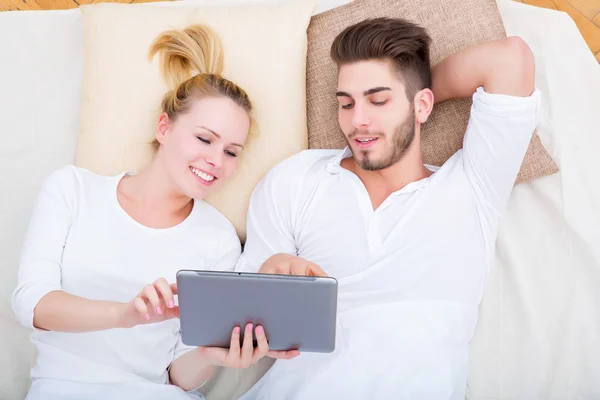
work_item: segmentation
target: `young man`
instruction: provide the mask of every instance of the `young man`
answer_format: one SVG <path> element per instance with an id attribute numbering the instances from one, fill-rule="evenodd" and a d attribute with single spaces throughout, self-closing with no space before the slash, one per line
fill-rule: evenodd
<path id="1" fill-rule="evenodd" d="M 294 360 L 276 364 L 246 396 L 253 399 L 464 399 L 468 372 L 468 345 L 476 326 L 484 282 L 492 261 L 498 223 L 509 197 L 536 124 L 539 92 L 534 89 L 534 59 L 528 46 L 518 37 L 478 44 L 453 55 L 431 69 L 429 61 L 429 38 L 423 28 L 399 19 L 373 19 L 349 27 L 336 38 L 330 52 L 339 69 L 338 81 L 339 123 L 349 145 L 345 150 L 307 150 L 279 164 L 259 183 L 252 197 L 248 217 L 248 239 L 237 269 L 241 271 L 322 275 L 326 273 L 339 280 L 338 320 L 336 350 L 331 354 L 303 354 Z M 436 101 L 473 96 L 470 119 L 462 148 L 439 168 L 423 165 L 420 148 L 420 127 L 428 118 Z"/>

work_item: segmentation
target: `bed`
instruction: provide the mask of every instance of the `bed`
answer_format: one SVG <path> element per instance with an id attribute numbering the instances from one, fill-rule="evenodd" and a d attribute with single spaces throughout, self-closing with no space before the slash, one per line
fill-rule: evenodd
<path id="1" fill-rule="evenodd" d="M 596 124 L 600 101 L 600 67 L 571 19 L 566 13 L 538 8 L 506 0 L 497 1 L 508 35 L 519 35 L 529 44 L 535 55 L 537 68 L 536 83 L 543 95 L 538 132 L 545 147 L 559 167 L 560 172 L 515 187 L 506 215 L 502 222 L 498 241 L 496 262 L 488 281 L 477 331 L 471 346 L 471 363 L 467 398 L 472 400 L 505 399 L 600 399 L 600 296 L 596 289 L 600 284 L 600 179 L 596 177 L 594 156 L 600 147 L 600 127 Z M 0 65 L 0 107 L 4 123 L 0 129 L 3 146 L 0 150 L 0 226 L 0 356 L 0 399 L 24 399 L 29 382 L 28 373 L 36 354 L 28 340 L 28 332 L 17 324 L 10 308 L 10 294 L 16 281 L 18 253 L 30 211 L 41 182 L 52 169 L 74 161 L 79 121 L 78 104 L 81 87 L 81 39 L 71 35 L 80 28 L 81 20 L 76 9 L 67 11 L 22 12 L 9 16 L 0 14 L 0 33 L 5 40 L 0 45 L 1 54 L 13 54 L 11 61 Z M 270 365 L 264 362 L 250 371 L 222 371 L 202 389 L 209 400 L 234 398 L 253 384 Z M 44 50 L 44 37 L 50 32 L 63 43 L 50 53 Z M 38 53 L 25 51 L 25 43 L 38 45 Z M 54 78 L 48 81 L 38 69 L 40 64 Z M 24 35 L 11 35 L 18 27 Z M 58 121 L 57 114 L 69 116 Z M 52 133 L 43 132 L 50 125 Z"/>

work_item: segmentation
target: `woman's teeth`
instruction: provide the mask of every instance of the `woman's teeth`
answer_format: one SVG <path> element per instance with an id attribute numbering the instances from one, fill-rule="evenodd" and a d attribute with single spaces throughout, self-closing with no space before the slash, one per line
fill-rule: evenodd
<path id="1" fill-rule="evenodd" d="M 191 168 L 192 172 L 205 181 L 210 182 L 214 180 L 215 178 L 214 176 L 210 175 L 207 174 L 195 168 Z"/>

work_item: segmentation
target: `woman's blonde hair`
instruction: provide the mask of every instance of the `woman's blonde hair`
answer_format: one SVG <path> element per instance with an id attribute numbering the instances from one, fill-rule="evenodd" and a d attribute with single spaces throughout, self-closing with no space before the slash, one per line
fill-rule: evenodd
<path id="1" fill-rule="evenodd" d="M 246 111 L 250 119 L 250 130 L 249 135 L 255 131 L 255 123 L 252 113 L 252 104 L 246 92 L 237 85 L 221 76 L 223 68 L 223 53 L 220 40 L 215 32 L 207 26 L 201 25 L 193 25 L 181 30 L 172 30 L 164 32 L 157 37 L 150 47 L 149 54 L 150 59 L 159 54 L 162 73 L 171 90 L 165 94 L 162 100 L 162 111 L 166 113 L 172 121 L 180 115 L 189 111 L 194 100 L 206 96 L 224 96 L 229 98 Z M 153 145 L 157 150 L 159 146 L 158 140 L 154 140 Z"/>

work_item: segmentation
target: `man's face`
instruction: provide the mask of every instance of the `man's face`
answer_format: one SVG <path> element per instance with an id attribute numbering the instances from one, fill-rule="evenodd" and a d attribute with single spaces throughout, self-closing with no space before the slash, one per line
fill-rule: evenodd
<path id="1" fill-rule="evenodd" d="M 414 104 L 407 99 L 404 85 L 398 77 L 394 67 L 390 61 L 369 60 L 343 65 L 340 69 L 338 77 L 338 120 L 357 164 L 364 170 L 376 171 L 390 167 L 402 159 L 412 144 L 415 132 Z"/>

